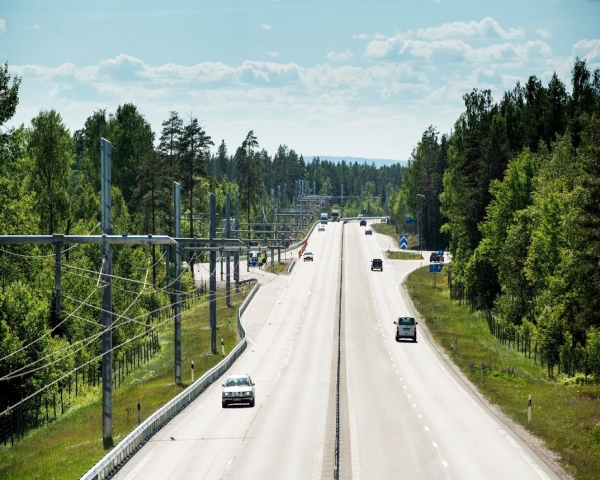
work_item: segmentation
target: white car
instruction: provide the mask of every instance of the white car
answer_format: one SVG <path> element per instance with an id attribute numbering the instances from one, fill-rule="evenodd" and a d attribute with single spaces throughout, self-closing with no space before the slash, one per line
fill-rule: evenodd
<path id="1" fill-rule="evenodd" d="M 314 261 L 314 257 L 312 252 L 308 251 L 305 251 L 303 255 L 303 259 L 305 262 L 308 261 Z"/>
<path id="2" fill-rule="evenodd" d="M 397 321 L 393 323 L 397 325 L 395 338 L 398 343 L 401 338 L 410 338 L 413 342 L 417 342 L 417 335 L 416 326 L 418 323 L 414 317 L 399 317 Z"/>
<path id="3" fill-rule="evenodd" d="M 255 391 L 254 384 L 248 374 L 241 374 L 239 375 L 229 375 L 225 382 L 222 385 L 222 407 L 225 408 L 229 405 L 233 404 L 246 403 L 251 407 L 255 407 Z"/>
<path id="4" fill-rule="evenodd" d="M 369 226 L 365 231 L 365 235 L 372 235 L 372 230 Z"/>
<path id="5" fill-rule="evenodd" d="M 325 231 L 325 226 L 323 224 L 319 224 L 318 229 L 318 231 Z"/>

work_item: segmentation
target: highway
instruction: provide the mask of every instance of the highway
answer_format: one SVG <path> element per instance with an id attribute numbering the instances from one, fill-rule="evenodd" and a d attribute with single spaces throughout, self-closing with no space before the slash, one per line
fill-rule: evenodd
<path id="1" fill-rule="evenodd" d="M 213 385 L 142 447 L 114 477 L 122 479 L 334 479 L 335 407 L 338 353 L 338 321 L 341 326 L 339 479 L 554 479 L 559 478 L 471 392 L 447 365 L 418 325 L 418 342 L 395 341 L 393 320 L 401 315 L 414 315 L 400 284 L 406 275 L 426 261 L 387 261 L 383 252 L 389 243 L 385 236 L 365 234 L 355 221 L 343 227 L 341 223 L 328 224 L 325 232 L 312 232 L 307 249 L 314 252 L 315 262 L 298 262 L 290 275 L 261 275 L 261 287 L 242 318 L 248 337 L 248 347 L 229 373 L 249 373 L 256 385 L 256 407 L 221 407 L 221 380 Z M 384 258 L 383 272 L 369 270 L 371 258 Z M 342 267 L 342 292 L 340 305 L 340 263 Z M 343 263 L 339 262 L 343 244 Z"/>

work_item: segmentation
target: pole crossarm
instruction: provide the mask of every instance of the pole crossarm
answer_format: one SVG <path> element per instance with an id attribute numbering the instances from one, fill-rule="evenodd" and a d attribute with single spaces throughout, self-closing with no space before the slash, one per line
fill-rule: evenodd
<path id="1" fill-rule="evenodd" d="M 168 236 L 152 235 L 69 235 L 56 234 L 52 235 L 0 235 L 0 244 L 50 244 L 54 245 L 73 244 L 174 244 L 178 243 L 174 239 Z"/>
<path id="2" fill-rule="evenodd" d="M 174 238 L 174 242 L 182 245 L 191 244 L 216 244 L 237 245 L 244 244 L 243 240 L 236 238 L 221 238 L 223 239 L 216 238 L 212 239 L 206 238 Z"/>

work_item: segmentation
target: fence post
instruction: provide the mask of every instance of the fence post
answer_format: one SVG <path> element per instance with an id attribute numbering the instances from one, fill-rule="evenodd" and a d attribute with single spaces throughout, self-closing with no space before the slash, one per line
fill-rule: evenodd
<path id="1" fill-rule="evenodd" d="M 528 401 L 527 414 L 528 422 L 530 425 L 532 418 L 532 396 L 530 393 L 528 396 Z"/>

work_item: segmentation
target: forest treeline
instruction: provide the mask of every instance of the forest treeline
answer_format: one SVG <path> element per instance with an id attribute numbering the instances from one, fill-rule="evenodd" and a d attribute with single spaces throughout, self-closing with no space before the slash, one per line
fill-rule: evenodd
<path id="1" fill-rule="evenodd" d="M 156 133 L 134 104 L 123 104 L 113 112 L 94 110 L 80 128 L 71 133 L 56 110 L 43 110 L 27 125 L 9 129 L 5 127 L 18 108 L 20 78 L 10 76 L 8 65 L 0 66 L 0 228 L 0 234 L 99 234 L 100 194 L 100 137 L 112 142 L 113 231 L 117 234 L 173 234 L 173 181 L 182 185 L 182 234 L 199 237 L 208 235 L 208 193 L 216 194 L 218 215 L 224 217 L 226 193 L 239 192 L 241 223 L 259 223 L 263 217 L 262 192 L 270 210 L 270 191 L 279 188 L 281 205 L 292 206 L 296 180 L 307 180 L 310 193 L 333 195 L 332 204 L 340 203 L 343 192 L 345 214 L 390 215 L 401 233 L 415 231 L 415 224 L 406 219 L 420 220 L 424 249 L 448 249 L 453 255 L 449 271 L 453 297 L 469 301 L 473 308 L 490 312 L 511 331 L 534 339 L 551 369 L 558 363 L 567 374 L 585 370 L 600 379 L 600 320 L 597 314 L 600 288 L 600 71 L 590 71 L 580 59 L 572 66 L 571 93 L 555 74 L 545 87 L 535 75 L 504 94 L 498 103 L 488 90 L 474 90 L 464 95 L 465 108 L 448 135 L 429 127 L 415 147 L 407 167 L 325 161 L 315 157 L 309 161 L 285 144 L 269 154 L 251 129 L 231 150 L 223 140 L 214 139 L 195 117 L 171 112 Z M 62 314 L 54 312 L 54 257 L 51 248 L 38 245 L 1 245 L 0 256 L 0 411 L 100 355 L 101 289 L 98 276 L 101 266 L 100 246 L 73 245 L 64 251 Z M 114 249 L 114 311 L 121 313 L 113 328 L 115 353 L 150 325 L 156 312 L 169 311 L 170 289 L 164 269 L 164 253 L 145 246 L 121 246 Z M 189 274 L 183 280 L 187 293 L 195 290 Z"/>
<path id="2" fill-rule="evenodd" d="M 590 71 L 583 60 L 578 59 L 572 68 L 571 94 L 555 73 L 546 87 L 533 75 L 523 86 L 519 83 L 496 103 L 488 90 L 474 90 L 464 96 L 465 110 L 456 121 L 451 135 L 439 135 L 434 128 L 428 129 L 415 149 L 412 160 L 403 177 L 402 189 L 394 201 L 396 214 L 423 208 L 425 244 L 433 248 L 446 242 L 453 258 L 449 271 L 453 298 L 465 300 L 474 308 L 494 316 L 508 334 L 533 341 L 547 363 L 550 377 L 556 366 L 566 374 L 593 374 L 600 381 L 600 172 L 600 70 Z"/>

